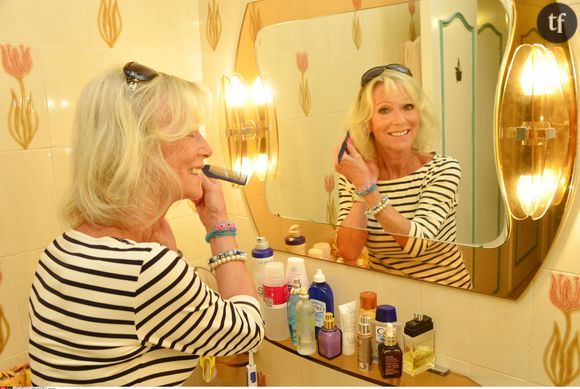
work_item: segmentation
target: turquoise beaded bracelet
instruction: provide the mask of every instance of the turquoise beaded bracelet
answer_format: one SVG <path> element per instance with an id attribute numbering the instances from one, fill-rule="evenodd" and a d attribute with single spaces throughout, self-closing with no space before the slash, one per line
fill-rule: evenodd
<path id="1" fill-rule="evenodd" d="M 363 197 L 377 189 L 377 184 L 376 180 L 370 180 L 360 188 L 359 189 L 355 189 L 355 192 L 358 196 Z"/>
<path id="2" fill-rule="evenodd" d="M 208 244 L 211 239 L 215 237 L 228 236 L 236 236 L 237 232 L 236 225 L 233 223 L 227 222 L 218 224 L 211 229 L 206 235 L 205 240 Z"/>

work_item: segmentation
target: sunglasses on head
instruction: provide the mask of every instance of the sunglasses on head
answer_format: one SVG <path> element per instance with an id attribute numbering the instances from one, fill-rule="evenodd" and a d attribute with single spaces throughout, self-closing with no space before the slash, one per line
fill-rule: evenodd
<path id="1" fill-rule="evenodd" d="M 140 64 L 136 62 L 128 62 L 123 69 L 129 89 L 133 90 L 142 82 L 146 82 L 152 80 L 160 74 L 158 72 L 146 66 Z"/>
<path id="2" fill-rule="evenodd" d="M 378 66 L 371 68 L 364 73 L 361 78 L 361 87 L 363 87 L 386 70 L 391 70 L 399 72 L 407 75 L 413 77 L 412 73 L 409 68 L 401 64 L 392 63 L 394 64 L 391 64 Z"/>

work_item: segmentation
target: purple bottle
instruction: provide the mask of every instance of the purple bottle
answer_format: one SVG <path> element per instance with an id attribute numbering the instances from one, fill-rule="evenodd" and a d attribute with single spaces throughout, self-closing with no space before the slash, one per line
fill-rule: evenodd
<path id="1" fill-rule="evenodd" d="M 332 359 L 342 354 L 342 334 L 339 328 L 335 326 L 333 312 L 326 312 L 324 316 L 324 326 L 320 329 L 317 340 L 318 346 L 318 353 L 328 359 Z"/>

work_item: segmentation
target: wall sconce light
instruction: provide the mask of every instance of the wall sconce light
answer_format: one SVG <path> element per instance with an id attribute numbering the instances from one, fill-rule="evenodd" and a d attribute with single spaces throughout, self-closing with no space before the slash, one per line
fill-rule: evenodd
<path id="1" fill-rule="evenodd" d="M 576 107 L 573 84 L 573 72 L 564 52 L 560 47 L 547 48 L 540 44 L 523 44 L 516 49 L 509 67 L 500 107 L 498 152 L 500 175 L 509 211 L 514 218 L 520 220 L 530 217 L 535 220 L 541 218 L 551 205 L 558 204 L 565 196 L 568 189 L 575 144 L 571 145 L 576 129 Z"/>
<path id="2" fill-rule="evenodd" d="M 277 123 L 273 106 L 271 92 L 268 86 L 263 83 L 261 78 L 257 77 L 252 86 L 248 87 L 242 76 L 238 74 L 232 74 L 231 78 L 223 75 L 220 83 L 219 100 L 221 139 L 227 166 L 234 171 L 245 174 L 250 178 L 254 175 L 261 181 L 275 177 L 277 170 L 278 142 L 277 131 Z"/>

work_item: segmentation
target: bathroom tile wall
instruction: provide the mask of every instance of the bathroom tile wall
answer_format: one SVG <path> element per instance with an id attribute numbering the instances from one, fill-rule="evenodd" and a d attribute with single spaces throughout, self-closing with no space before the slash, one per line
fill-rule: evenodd
<path id="1" fill-rule="evenodd" d="M 54 235 L 66 228 L 57 217 L 58 202 L 68 183 L 70 132 L 73 112 L 80 87 L 94 74 L 105 67 L 132 59 L 193 80 L 202 80 L 215 93 L 220 75 L 232 71 L 237 38 L 247 0 L 139 0 L 139 7 L 132 0 L 118 0 L 123 23 L 122 30 L 113 48 L 108 47 L 99 34 L 97 24 L 99 0 L 53 0 L 3 0 L 0 4 L 0 44 L 24 45 L 30 48 L 34 63 L 32 71 L 25 79 L 26 89 L 32 91 L 41 126 L 26 151 L 11 138 L 6 124 L 11 90 L 17 88 L 16 80 L 0 68 L 0 273 L 0 304 L 12 330 L 6 346 L 0 355 L 0 371 L 27 360 L 27 324 L 26 303 L 34 266 L 43 248 Z M 335 289 L 335 302 L 339 304 L 356 299 L 360 291 L 372 285 L 379 297 L 379 302 L 396 305 L 402 321 L 419 310 L 433 317 L 436 327 L 437 360 L 455 372 L 469 376 L 482 385 L 554 385 L 545 370 L 542 359 L 555 322 L 562 329 L 565 315 L 550 302 L 549 292 L 553 271 L 573 278 L 580 276 L 580 263 L 577 259 L 580 243 L 575 237 L 580 233 L 580 195 L 574 194 L 566 220 L 547 259 L 529 287 L 517 301 L 506 300 L 308 259 L 306 263 L 310 276 L 320 266 Z M 265 372 L 269 385 L 362 385 L 366 383 L 318 366 L 264 343 L 257 355 L 258 370 Z M 189 204 L 180 202 L 171 210 L 170 219 L 180 246 L 194 264 L 202 264 L 210 253 L 202 239 L 204 232 Z M 242 248 L 250 250 L 257 233 L 240 190 L 225 187 L 231 215 L 240 229 L 239 241 Z M 205 33 L 208 10 L 211 4 L 219 6 L 222 30 L 215 51 L 208 43 Z M 212 161 L 218 163 L 222 160 L 216 116 L 207 125 L 206 134 L 211 144 L 216 145 Z M 580 313 L 571 311 L 572 332 L 579 331 Z M 286 360 L 293 373 L 272 360 Z M 289 255 L 277 251 L 276 258 L 284 263 Z M 578 2 L 569 2 L 579 14 Z M 580 378 L 576 378 L 570 385 L 580 385 Z"/>

